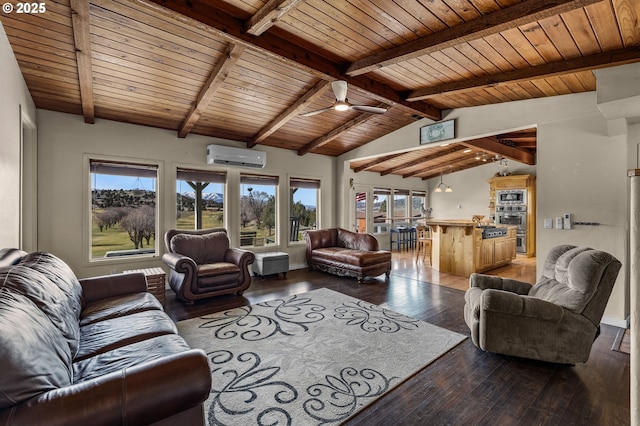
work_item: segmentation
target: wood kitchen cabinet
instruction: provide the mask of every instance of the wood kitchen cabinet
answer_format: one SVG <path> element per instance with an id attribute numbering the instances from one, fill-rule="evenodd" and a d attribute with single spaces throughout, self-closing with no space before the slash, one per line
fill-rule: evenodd
<path id="1" fill-rule="evenodd" d="M 527 207 L 526 234 L 526 253 L 527 257 L 535 256 L 536 250 L 536 176 L 526 174 L 524 175 L 496 176 L 489 179 L 488 182 L 490 187 L 489 196 L 489 208 L 491 217 L 495 219 L 496 209 L 496 192 L 501 190 L 520 189 L 527 189 L 527 198 L 526 203 Z"/>

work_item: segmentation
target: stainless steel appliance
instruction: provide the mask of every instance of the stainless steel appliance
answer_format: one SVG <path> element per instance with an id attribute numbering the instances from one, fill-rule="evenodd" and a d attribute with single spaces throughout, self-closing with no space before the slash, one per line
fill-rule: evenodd
<path id="1" fill-rule="evenodd" d="M 526 240 L 527 218 L 527 209 L 526 205 L 498 205 L 496 208 L 496 225 L 516 226 L 516 252 L 521 253 L 526 253 Z"/>
<path id="2" fill-rule="evenodd" d="M 527 201 L 527 189 L 512 189 L 510 190 L 500 190 L 496 192 L 496 205 L 526 205 Z"/>

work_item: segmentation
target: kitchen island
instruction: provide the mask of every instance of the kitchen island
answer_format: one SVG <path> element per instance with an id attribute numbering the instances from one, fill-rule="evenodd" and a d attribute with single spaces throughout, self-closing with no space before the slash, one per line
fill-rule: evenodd
<path id="1" fill-rule="evenodd" d="M 469 220 L 448 220 L 426 219 L 425 223 L 430 229 L 432 241 L 432 267 L 439 271 L 462 276 L 468 276 L 475 272 L 482 272 L 508 264 L 516 257 L 516 226 L 505 227 L 487 226 L 479 226 L 476 222 Z"/>

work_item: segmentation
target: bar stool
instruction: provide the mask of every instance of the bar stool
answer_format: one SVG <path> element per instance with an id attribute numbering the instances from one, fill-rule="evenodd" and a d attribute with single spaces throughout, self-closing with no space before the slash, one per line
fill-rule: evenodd
<path id="1" fill-rule="evenodd" d="M 407 227 L 395 227 L 390 229 L 390 249 L 393 250 L 393 245 L 396 244 L 398 252 L 401 252 L 403 248 L 408 251 L 411 246 L 411 228 Z M 394 241 L 394 234 L 397 237 Z"/>
<path id="2" fill-rule="evenodd" d="M 422 252 L 423 261 L 425 256 L 428 251 L 429 257 L 429 264 L 432 265 L 432 239 L 428 236 L 430 235 L 427 226 L 416 226 L 417 242 L 416 258 L 415 261 L 417 262 Z"/>

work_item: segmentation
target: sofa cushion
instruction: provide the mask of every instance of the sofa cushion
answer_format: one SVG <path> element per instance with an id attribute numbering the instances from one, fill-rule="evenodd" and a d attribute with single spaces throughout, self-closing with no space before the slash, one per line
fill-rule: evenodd
<path id="1" fill-rule="evenodd" d="M 91 323 L 81 327 L 81 334 L 80 347 L 74 362 L 130 344 L 157 336 L 169 334 L 177 334 L 177 327 L 163 311 L 151 310 Z"/>
<path id="2" fill-rule="evenodd" d="M 343 264 L 347 264 L 362 267 L 381 264 L 391 261 L 391 253 L 387 251 L 367 251 L 348 249 L 337 247 L 327 247 L 313 250 L 313 259 L 323 259 Z"/>
<path id="3" fill-rule="evenodd" d="M 163 307 L 156 297 L 147 292 L 141 292 L 106 298 L 90 303 L 86 305 L 81 315 L 80 324 L 82 326 L 109 319 L 129 315 L 134 313 L 152 310 L 158 310 L 162 311 Z"/>
<path id="4" fill-rule="evenodd" d="M 165 356 L 176 354 L 191 349 L 180 335 L 173 334 L 155 337 L 119 347 L 107 352 L 101 353 L 92 357 L 73 363 L 73 367 L 74 383 L 90 380 L 101 376 L 146 362 L 157 360 Z"/>
<path id="5" fill-rule="evenodd" d="M 46 315 L 67 341 L 71 357 L 75 355 L 78 350 L 79 340 L 79 325 L 73 305 L 65 293 L 44 274 L 34 269 L 19 264 L 13 266 L 0 269 L 0 287 L 5 287 L 22 295 L 30 300 Z"/>
<path id="6" fill-rule="evenodd" d="M 197 264 L 203 264 L 223 261 L 229 248 L 229 240 L 226 233 L 220 231 L 201 235 L 183 234 L 178 234 L 173 236 L 170 241 L 170 248 L 172 252 L 178 253 L 189 257 L 194 260 Z"/>
<path id="7" fill-rule="evenodd" d="M 82 288 L 77 278 L 71 268 L 63 261 L 51 253 L 43 252 L 33 252 L 26 255 L 22 260 L 20 264 L 45 274 L 49 280 L 59 287 L 68 299 L 68 304 L 78 320 L 82 309 Z"/>
<path id="8" fill-rule="evenodd" d="M 0 376 L 0 409 L 4 409 L 20 403 L 38 394 L 70 385 L 72 381 L 72 371 L 71 356 L 67 342 L 51 321 L 30 299 L 4 286 L 0 291 L 0 360 L 2 360 L 2 372 Z"/>

